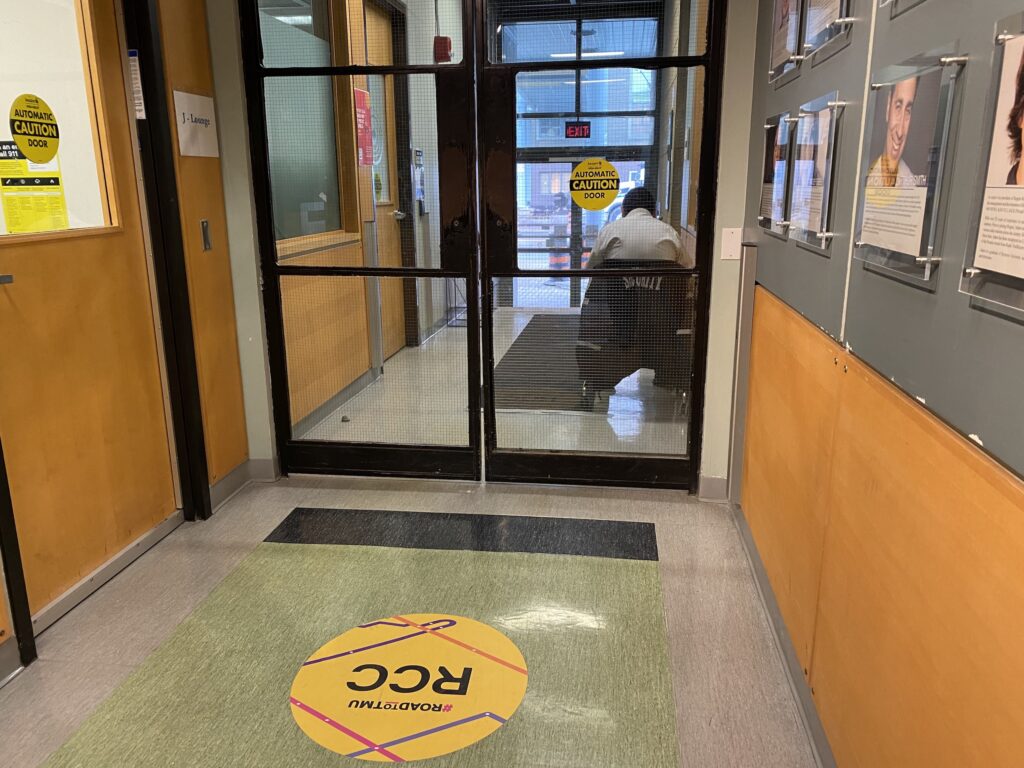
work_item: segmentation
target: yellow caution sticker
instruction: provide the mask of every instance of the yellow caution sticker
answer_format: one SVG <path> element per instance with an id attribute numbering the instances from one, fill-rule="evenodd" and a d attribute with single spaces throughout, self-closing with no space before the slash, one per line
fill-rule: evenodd
<path id="1" fill-rule="evenodd" d="M 379 762 L 408 762 L 436 757 L 460 750 L 490 735 L 510 719 L 525 696 L 528 679 L 526 663 L 517 646 L 498 630 L 470 618 L 438 614 L 402 614 L 367 623 L 342 634 L 316 651 L 299 669 L 290 692 L 290 708 L 297 725 L 317 744 L 344 756 Z"/>
<path id="2" fill-rule="evenodd" d="M 59 145 L 59 129 L 56 118 L 47 103 L 37 95 L 23 94 L 15 99 L 10 110 L 10 127 L 13 140 L 21 152 L 30 162 L 38 164 L 47 164 L 56 157 Z"/>
<path id="3" fill-rule="evenodd" d="M 47 163 L 39 164 L 28 161 L 14 142 L 0 141 L 0 209 L 3 215 L 0 219 L 0 234 L 25 234 L 69 229 L 68 212 L 59 162 L 56 158 Z"/>
<path id="4" fill-rule="evenodd" d="M 619 173 L 611 163 L 602 158 L 589 158 L 580 162 L 571 173 L 569 184 L 572 198 L 577 205 L 588 210 L 603 210 L 612 204 L 618 195 L 620 186 Z"/>

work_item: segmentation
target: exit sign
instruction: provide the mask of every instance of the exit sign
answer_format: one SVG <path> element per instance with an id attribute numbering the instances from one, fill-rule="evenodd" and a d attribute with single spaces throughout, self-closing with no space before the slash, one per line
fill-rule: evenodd
<path id="1" fill-rule="evenodd" d="M 591 123 L 588 121 L 565 122 L 565 139 L 589 139 L 591 135 Z"/>

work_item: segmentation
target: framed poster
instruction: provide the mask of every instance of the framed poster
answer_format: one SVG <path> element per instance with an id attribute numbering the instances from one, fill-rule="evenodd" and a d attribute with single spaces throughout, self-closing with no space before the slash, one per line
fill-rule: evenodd
<path id="1" fill-rule="evenodd" d="M 795 142 L 793 152 L 789 233 L 792 238 L 825 250 L 829 247 L 832 236 L 829 230 L 832 187 L 838 122 L 843 110 L 836 91 L 801 106 L 795 129 Z"/>
<path id="2" fill-rule="evenodd" d="M 853 21 L 848 15 L 850 0 L 807 0 L 805 16 L 804 45 L 804 53 L 813 55 L 816 61 L 826 57 L 829 51 L 843 40 L 848 42 L 849 34 Z"/>
<path id="3" fill-rule="evenodd" d="M 787 112 L 770 118 L 764 123 L 765 139 L 760 209 L 758 220 L 761 227 L 782 236 L 787 236 L 789 224 L 787 220 L 788 210 L 788 186 L 791 149 L 791 129 L 793 120 Z"/>
<path id="4" fill-rule="evenodd" d="M 937 227 L 937 204 L 942 186 L 945 152 L 949 137 L 953 89 L 964 59 L 951 57 L 918 57 L 914 64 L 888 68 L 880 72 L 872 84 L 872 98 L 868 117 L 865 158 L 867 166 L 862 177 L 859 228 L 855 254 L 860 259 L 920 281 L 929 282 L 939 260 L 934 256 Z"/>
<path id="5" fill-rule="evenodd" d="M 770 65 L 770 82 L 774 82 L 784 75 L 795 69 L 802 59 L 801 34 L 802 0 L 774 0 L 772 31 L 772 41 Z"/>
<path id="6" fill-rule="evenodd" d="M 993 53 L 993 71 L 986 121 L 988 139 L 979 176 L 979 198 L 973 218 L 961 286 L 963 292 L 1015 309 L 1024 310 L 1024 158 L 1024 13 L 1001 21 Z"/>

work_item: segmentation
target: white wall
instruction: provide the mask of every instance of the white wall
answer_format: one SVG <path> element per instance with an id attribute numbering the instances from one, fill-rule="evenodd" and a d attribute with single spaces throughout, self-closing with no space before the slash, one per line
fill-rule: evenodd
<path id="1" fill-rule="evenodd" d="M 721 230 L 727 227 L 742 227 L 744 223 L 752 101 L 751 90 L 754 79 L 754 61 L 756 46 L 757 8 L 754 3 L 732 2 L 728 7 L 725 72 L 722 109 L 713 271 L 701 472 L 701 496 L 717 499 L 726 499 L 732 422 L 732 403 L 738 307 L 740 261 L 722 261 Z"/>
<path id="2" fill-rule="evenodd" d="M 260 285 L 255 210 L 252 189 L 248 127 L 236 0 L 207 0 L 207 12 L 211 45 L 218 127 L 239 347 L 250 457 L 254 476 L 264 478 L 276 475 L 276 463 L 266 338 Z"/>
<path id="3" fill-rule="evenodd" d="M 90 78 L 86 71 L 79 35 L 75 0 L 0 0 L 0 19 L 3 25 L 0 34 L 0 141 L 11 141 L 9 115 L 13 101 L 19 96 L 27 93 L 39 96 L 49 105 L 57 121 L 60 134 L 58 154 L 70 228 L 103 226 L 106 222 L 94 142 L 95 128 L 91 102 L 87 90 Z M 0 208 L 0 233 L 7 232 Z"/>

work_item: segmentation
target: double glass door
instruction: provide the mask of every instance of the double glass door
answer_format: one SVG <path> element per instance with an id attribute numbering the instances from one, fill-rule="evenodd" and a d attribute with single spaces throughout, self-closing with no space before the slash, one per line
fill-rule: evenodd
<path id="1" fill-rule="evenodd" d="M 285 471 L 691 486 L 697 466 L 713 206 L 714 163 L 717 131 L 716 86 L 720 64 L 710 11 L 702 1 L 533 3 L 468 0 L 314 0 L 298 9 L 278 0 L 243 2 L 243 37 L 278 444 Z M 663 222 L 675 230 L 682 249 L 677 263 L 590 262 L 600 230 L 621 219 L 627 193 L 646 187 Z M 612 164 L 618 186 L 601 207 L 581 206 L 572 189 L 573 172 L 596 157 Z"/>

